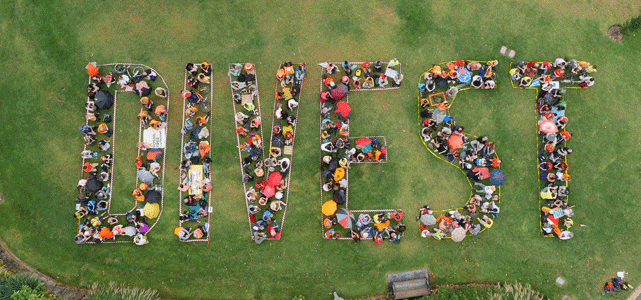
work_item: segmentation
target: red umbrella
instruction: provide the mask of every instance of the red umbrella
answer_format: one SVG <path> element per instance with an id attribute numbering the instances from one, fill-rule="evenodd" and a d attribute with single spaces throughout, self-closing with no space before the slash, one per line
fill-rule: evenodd
<path id="1" fill-rule="evenodd" d="M 340 113 L 345 116 L 349 115 L 350 111 L 351 113 L 351 108 L 348 103 L 344 101 L 341 101 L 336 104 L 336 108 L 335 113 Z"/>
<path id="2" fill-rule="evenodd" d="M 262 192 L 263 195 L 268 198 L 274 196 L 276 191 L 275 187 L 269 185 L 265 187 L 265 188 Z"/>
<path id="3" fill-rule="evenodd" d="M 358 145 L 362 145 L 362 146 L 371 144 L 372 142 L 372 140 L 368 138 L 361 138 L 356 141 L 357 146 Z"/>
<path id="4" fill-rule="evenodd" d="M 384 145 L 381 149 L 381 153 L 385 155 L 387 155 L 387 150 L 385 146 Z"/>
<path id="5" fill-rule="evenodd" d="M 539 124 L 539 131 L 546 133 L 554 133 L 558 132 L 558 128 L 554 122 L 549 120 L 545 120 Z"/>
<path id="6" fill-rule="evenodd" d="M 274 187 L 280 184 L 282 179 L 282 174 L 279 172 L 273 172 L 269 175 L 268 180 L 268 184 L 266 185 Z"/>
<path id="7" fill-rule="evenodd" d="M 335 88 L 330 91 L 330 93 L 333 99 L 338 100 L 339 100 L 343 99 L 345 95 L 343 91 L 341 89 Z"/>
<path id="8" fill-rule="evenodd" d="M 462 137 L 460 135 L 456 134 L 453 134 L 449 137 L 448 142 L 448 143 L 451 149 L 457 149 L 462 147 L 463 141 Z"/>
<path id="9" fill-rule="evenodd" d="M 348 229 L 352 228 L 355 223 L 355 219 L 353 213 L 345 208 L 340 208 L 336 213 L 337 222 L 345 228 Z"/>

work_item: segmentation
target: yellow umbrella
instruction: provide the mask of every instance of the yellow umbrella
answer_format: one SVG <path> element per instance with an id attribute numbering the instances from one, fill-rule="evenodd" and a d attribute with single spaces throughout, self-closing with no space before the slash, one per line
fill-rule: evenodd
<path id="1" fill-rule="evenodd" d="M 158 216 L 160 212 L 160 207 L 158 203 L 149 203 L 144 206 L 144 215 L 149 218 L 152 219 L 158 217 Z"/>
<path id="2" fill-rule="evenodd" d="M 329 216 L 333 215 L 336 212 L 337 208 L 337 204 L 335 201 L 331 200 L 330 200 L 326 202 L 325 202 L 322 207 L 322 211 L 324 215 Z"/>

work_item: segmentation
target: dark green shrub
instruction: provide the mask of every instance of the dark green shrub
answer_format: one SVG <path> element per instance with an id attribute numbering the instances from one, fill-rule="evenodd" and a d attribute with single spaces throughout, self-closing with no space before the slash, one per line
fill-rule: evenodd
<path id="1" fill-rule="evenodd" d="M 43 283 L 41 283 L 34 289 L 28 286 L 23 286 L 20 290 L 15 292 L 11 297 L 12 300 L 56 300 L 57 298 L 50 294 Z"/>
<path id="2" fill-rule="evenodd" d="M 629 34 L 638 30 L 641 28 L 641 14 L 627 21 L 622 27 L 620 31 L 621 33 L 625 34 Z"/>
<path id="3" fill-rule="evenodd" d="M 13 274 L 6 277 L 0 278 L 0 300 L 9 300 L 13 294 L 17 291 L 21 290 L 25 286 L 34 289 L 42 282 L 39 279 L 32 275 L 23 273 Z"/>

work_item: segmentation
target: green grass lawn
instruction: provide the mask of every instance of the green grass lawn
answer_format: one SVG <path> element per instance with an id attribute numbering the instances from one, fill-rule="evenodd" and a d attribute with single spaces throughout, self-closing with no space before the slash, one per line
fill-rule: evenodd
<path id="1" fill-rule="evenodd" d="M 603 283 L 623 269 L 634 286 L 641 281 L 639 218 L 641 127 L 638 121 L 641 75 L 637 62 L 641 38 L 627 35 L 621 44 L 607 38 L 606 28 L 636 15 L 641 6 L 638 1 L 575 1 L 550 4 L 544 1 L 479 1 L 469 3 L 442 1 L 349 1 L 311 1 L 296 3 L 289 1 L 154 1 L 125 3 L 98 1 L 4 1 L 0 3 L 0 91 L 0 188 L 5 200 L 0 206 L 0 236 L 22 260 L 64 283 L 87 287 L 96 282 L 113 281 L 158 290 L 165 298 L 288 299 L 299 293 L 311 299 L 329 299 L 333 287 L 347 298 L 386 293 L 386 273 L 427 267 L 434 274 L 434 285 L 464 282 L 525 282 L 556 300 L 567 294 L 574 299 L 601 299 Z M 164 213 L 145 245 L 75 245 L 74 196 L 80 169 L 82 138 L 77 129 L 83 123 L 87 79 L 84 67 L 88 61 L 144 63 L 156 69 L 166 80 L 171 91 Z M 358 165 L 350 175 L 353 207 L 381 208 L 398 207 L 407 211 L 408 230 L 400 245 L 323 240 L 320 234 L 318 108 L 319 63 L 326 61 L 388 60 L 394 57 L 402 61 L 405 80 L 400 90 L 353 94 L 352 135 L 385 135 L 391 159 L 384 165 Z M 459 243 L 421 239 L 412 215 L 425 203 L 437 210 L 462 205 L 470 191 L 460 171 L 428 154 L 421 142 L 416 123 L 416 79 L 433 64 L 456 59 L 499 60 L 497 89 L 490 91 L 461 91 L 451 112 L 470 134 L 490 136 L 501 156 L 508 179 L 502 190 L 501 215 L 490 230 Z M 271 112 L 276 67 L 285 59 L 309 64 L 301 99 L 288 212 L 282 240 L 255 245 L 248 236 L 227 69 L 229 62 L 250 61 L 257 65 L 263 112 Z M 573 139 L 567 144 L 576 151 L 569 158 L 575 221 L 589 226 L 575 229 L 575 238 L 567 242 L 540 237 L 539 225 L 534 91 L 512 89 L 507 71 L 510 60 L 498 53 L 502 44 L 517 50 L 517 60 L 548 60 L 568 56 L 597 64 L 596 85 L 588 90 L 570 90 L 565 98 Z M 172 232 L 178 221 L 178 167 L 180 158 L 181 98 L 185 63 L 204 61 L 213 63 L 212 135 L 213 227 L 211 243 L 180 243 Z M 568 280 L 564 288 L 553 284 L 558 275 Z M 116 146 L 134 137 L 117 136 Z M 137 101 L 132 95 L 122 95 L 119 101 Z M 630 293 L 622 292 L 608 298 L 623 299 Z M 127 209 L 131 199 L 117 199 Z M 265 113 L 264 124 L 271 124 L 271 114 Z M 135 118 L 135 114 L 119 113 L 119 117 Z M 132 169 L 127 169 L 119 180 L 125 180 Z M 133 161 L 133 155 L 119 161 Z"/>

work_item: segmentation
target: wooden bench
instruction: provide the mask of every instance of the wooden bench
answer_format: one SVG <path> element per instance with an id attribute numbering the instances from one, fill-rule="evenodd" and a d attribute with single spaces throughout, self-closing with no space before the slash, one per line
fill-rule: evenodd
<path id="1" fill-rule="evenodd" d="M 395 299 L 404 299 L 414 297 L 418 297 L 430 294 L 429 288 L 428 269 L 417 270 L 397 273 L 387 275 L 388 279 L 388 284 L 391 289 Z"/>

